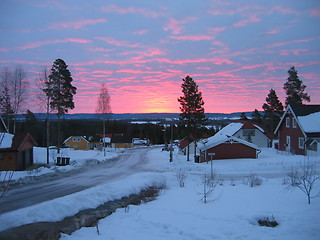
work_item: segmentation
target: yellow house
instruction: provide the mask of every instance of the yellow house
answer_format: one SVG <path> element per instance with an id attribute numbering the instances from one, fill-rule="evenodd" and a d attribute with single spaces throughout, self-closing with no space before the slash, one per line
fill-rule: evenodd
<path id="1" fill-rule="evenodd" d="M 68 138 L 63 142 L 66 147 L 75 149 L 76 150 L 88 150 L 89 148 L 89 141 L 84 138 L 85 137 L 79 136 L 71 136 Z"/>

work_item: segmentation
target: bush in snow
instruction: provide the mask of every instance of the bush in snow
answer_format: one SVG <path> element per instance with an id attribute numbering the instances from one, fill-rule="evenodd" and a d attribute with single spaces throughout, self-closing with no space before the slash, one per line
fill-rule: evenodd
<path id="1" fill-rule="evenodd" d="M 180 169 L 176 174 L 176 177 L 180 187 L 184 187 L 185 186 L 185 182 L 187 178 L 187 174 L 184 170 Z"/>
<path id="2" fill-rule="evenodd" d="M 271 218 L 267 217 L 261 218 L 263 219 L 258 219 L 257 221 L 260 226 L 270 227 L 274 227 L 273 228 L 279 225 L 279 224 L 275 219 L 273 215 Z"/>
<path id="3" fill-rule="evenodd" d="M 262 185 L 263 180 L 261 180 L 263 179 L 255 174 L 251 174 L 247 179 L 246 181 L 246 185 L 249 185 L 251 187 L 259 186 Z"/>
<path id="4" fill-rule="evenodd" d="M 286 178 L 285 182 L 289 189 L 293 188 L 297 188 L 301 190 L 306 196 L 307 194 L 308 204 L 312 203 L 311 202 L 311 198 L 314 198 L 320 196 L 320 192 L 313 193 L 315 188 L 319 187 L 320 185 L 320 175 L 318 171 L 317 170 L 317 162 L 313 161 L 306 160 L 297 167 L 292 167 L 290 171 L 288 171 L 287 176 L 287 180 Z"/>

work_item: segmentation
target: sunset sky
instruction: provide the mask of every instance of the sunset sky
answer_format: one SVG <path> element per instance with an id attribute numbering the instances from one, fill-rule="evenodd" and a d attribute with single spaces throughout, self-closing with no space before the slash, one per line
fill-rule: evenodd
<path id="1" fill-rule="evenodd" d="M 307 87 L 305 91 L 311 96 L 311 104 L 320 104 L 320 0 L 270 0 L 266 1 L 248 0 L 203 0 L 199 1 L 179 0 L 120 0 L 62 0 L 0 0 L 0 68 L 22 66 L 30 82 L 34 82 L 43 66 L 51 67 L 55 59 L 60 58 L 66 62 L 74 80 L 73 84 L 78 89 L 74 99 L 76 108 L 69 113 L 91 113 L 96 111 L 97 99 L 101 84 L 105 82 L 111 97 L 112 113 L 180 112 L 177 98 L 182 94 L 181 89 L 182 78 L 189 75 L 196 81 L 203 95 L 205 112 L 219 112 L 224 113 L 260 110 L 270 89 L 274 88 L 283 104 L 285 97 L 283 86 L 287 79 L 290 66 L 295 66 L 300 78 Z M 27 108 L 35 112 L 40 111 L 33 102 L 28 104 Z M 33 89 L 31 84 L 29 90 Z"/>

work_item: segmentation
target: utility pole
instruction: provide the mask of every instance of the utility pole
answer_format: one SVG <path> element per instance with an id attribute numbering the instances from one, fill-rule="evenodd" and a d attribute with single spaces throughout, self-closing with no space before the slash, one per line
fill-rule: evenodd
<path id="1" fill-rule="evenodd" d="M 170 149 L 170 162 L 173 162 L 173 119 L 171 119 L 171 134 Z"/>

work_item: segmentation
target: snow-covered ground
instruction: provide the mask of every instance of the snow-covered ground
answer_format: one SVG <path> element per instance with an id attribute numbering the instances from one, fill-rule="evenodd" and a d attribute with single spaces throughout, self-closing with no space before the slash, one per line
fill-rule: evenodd
<path id="1" fill-rule="evenodd" d="M 123 149 L 118 149 L 116 150 L 111 148 L 107 148 L 105 157 L 103 151 L 91 150 L 86 151 L 84 150 L 74 150 L 69 148 L 61 149 L 61 157 L 70 157 L 70 165 L 64 166 L 56 166 L 55 163 L 57 156 L 57 149 L 50 149 L 49 160 L 49 166 L 45 166 L 30 170 L 26 171 L 16 171 L 13 175 L 12 180 L 18 180 L 23 178 L 28 177 L 38 176 L 50 173 L 59 172 L 63 172 L 68 171 L 85 166 L 86 165 L 95 164 L 99 162 L 107 161 L 118 156 L 119 152 L 123 151 Z M 46 148 L 34 147 L 34 164 L 39 165 L 46 164 Z"/>
<path id="2" fill-rule="evenodd" d="M 123 209 L 119 209 L 113 214 L 105 219 L 99 221 L 100 236 L 95 228 L 83 228 L 75 232 L 71 236 L 63 235 L 61 240 L 136 239 L 184 239 L 268 239 L 305 239 L 312 240 L 320 239 L 320 197 L 312 199 L 310 206 L 307 202 L 307 198 L 299 189 L 287 190 L 283 182 L 286 173 L 293 166 L 297 167 L 305 160 L 316 161 L 320 165 L 320 158 L 307 159 L 302 156 L 293 156 L 282 153 L 278 153 L 272 149 L 263 149 L 258 159 L 242 159 L 214 161 L 212 166 L 215 172 L 222 179 L 206 203 L 202 202 L 203 178 L 205 173 L 210 174 L 212 164 L 197 164 L 190 162 L 186 162 L 185 157 L 177 155 L 175 150 L 174 163 L 169 163 L 169 152 L 161 152 L 161 148 L 156 148 L 149 151 L 147 156 L 150 160 L 147 164 L 146 169 L 158 170 L 158 172 L 146 172 L 133 175 L 110 185 L 102 185 L 67 196 L 33 206 L 0 215 L 0 230 L 19 225 L 39 221 L 57 221 L 86 208 L 93 208 L 104 202 L 133 193 L 153 184 L 167 184 L 167 189 L 161 192 L 157 200 L 138 206 L 130 206 L 128 213 Z M 252 173 L 262 177 L 262 185 L 254 187 L 246 186 L 246 178 Z M 280 225 L 274 228 L 262 227 L 257 224 L 257 219 L 266 218 L 274 218 Z M 179 187 L 176 175 L 180 170 L 188 176 L 184 188 Z M 74 168 L 80 165 L 80 159 L 86 159 L 80 152 L 76 151 L 74 158 L 79 163 L 69 166 Z M 320 191 L 320 184 L 315 185 L 315 191 Z"/>

